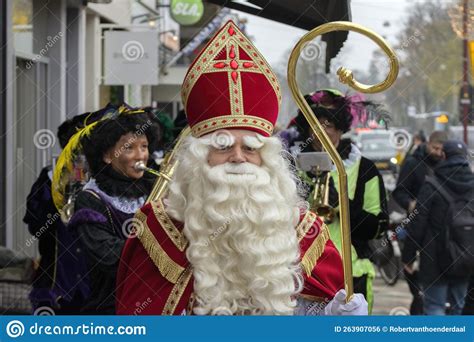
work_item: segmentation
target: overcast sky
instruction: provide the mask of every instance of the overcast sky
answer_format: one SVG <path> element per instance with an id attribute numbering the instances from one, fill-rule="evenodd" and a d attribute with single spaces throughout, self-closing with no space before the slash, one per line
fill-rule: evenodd
<path id="1" fill-rule="evenodd" d="M 396 42 L 396 34 L 402 26 L 407 9 L 411 3 L 423 1 L 420 0 L 351 0 L 352 21 L 371 29 L 385 37 L 391 45 Z M 306 31 L 265 19 L 243 13 L 240 13 L 239 16 L 248 18 L 247 33 L 253 37 L 255 44 L 272 66 L 282 64 L 283 58 L 283 54 L 294 46 L 297 41 Z M 356 33 L 350 33 L 343 49 L 349 49 L 350 55 L 345 66 L 352 69 L 358 69 L 367 70 L 373 51 L 378 47 L 368 39 Z M 388 27 L 384 26 L 385 21 L 389 23 Z"/>

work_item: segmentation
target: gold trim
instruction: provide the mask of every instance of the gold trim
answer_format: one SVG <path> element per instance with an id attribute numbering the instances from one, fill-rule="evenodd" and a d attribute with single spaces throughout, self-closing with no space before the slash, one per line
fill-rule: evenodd
<path id="1" fill-rule="evenodd" d="M 178 249 L 182 252 L 186 247 L 188 242 L 186 238 L 182 232 L 174 225 L 171 219 L 166 212 L 164 205 L 161 199 L 160 200 L 151 202 L 152 208 L 155 216 L 158 221 L 168 236 L 173 242 Z"/>
<path id="2" fill-rule="evenodd" d="M 232 70 L 228 72 L 229 95 L 231 112 L 232 115 L 242 115 L 244 112 L 243 100 L 242 91 L 242 76 L 240 66 L 236 70 Z M 230 39 L 227 48 L 227 55 L 230 59 L 230 53 L 233 46 L 234 48 L 235 58 L 232 60 L 240 60 L 240 50 L 238 47 L 238 43 L 232 39 Z M 236 82 L 233 81 L 232 76 L 232 72 L 237 72 L 237 77 Z"/>
<path id="3" fill-rule="evenodd" d="M 320 231 L 318 235 L 314 240 L 310 247 L 306 251 L 301 262 L 301 266 L 307 275 L 310 276 L 312 271 L 316 265 L 319 258 L 320 258 L 324 251 L 325 246 L 330 237 L 329 234 L 329 230 L 325 224 L 323 224 Z"/>
<path id="4" fill-rule="evenodd" d="M 199 137 L 218 129 L 236 127 L 243 126 L 257 128 L 271 135 L 273 130 L 273 125 L 268 121 L 264 119 L 250 115 L 224 115 L 213 118 L 207 119 L 192 127 L 192 133 L 194 137 Z"/>
<path id="5" fill-rule="evenodd" d="M 196 298 L 194 293 L 192 293 L 189 300 L 188 305 L 186 310 L 189 315 L 192 315 Z"/>
<path id="6" fill-rule="evenodd" d="M 298 240 L 300 241 L 304 238 L 308 231 L 309 231 L 316 220 L 317 219 L 317 215 L 311 211 L 307 211 L 305 215 L 299 224 L 296 229 L 297 233 Z"/>
<path id="7" fill-rule="evenodd" d="M 175 284 L 185 269 L 170 258 L 160 245 L 146 223 L 147 217 L 140 209 L 134 216 L 142 223 L 138 230 L 137 235 L 144 248 L 155 265 L 159 270 L 163 277 L 172 283 Z"/>
<path id="8" fill-rule="evenodd" d="M 191 266 L 188 266 L 184 272 L 182 273 L 177 282 L 174 286 L 167 300 L 162 313 L 164 315 L 172 315 L 176 308 L 190 280 L 193 273 Z"/>
<path id="9" fill-rule="evenodd" d="M 235 70 L 229 67 L 226 67 L 222 68 L 214 68 L 211 70 L 207 70 L 205 73 L 225 72 L 229 72 L 235 71 Z M 248 68 L 241 70 L 237 70 L 238 72 L 242 71 L 243 72 L 249 72 L 261 74 L 263 73 L 259 70 L 255 68 Z M 214 62 L 216 62 L 215 60 Z"/>

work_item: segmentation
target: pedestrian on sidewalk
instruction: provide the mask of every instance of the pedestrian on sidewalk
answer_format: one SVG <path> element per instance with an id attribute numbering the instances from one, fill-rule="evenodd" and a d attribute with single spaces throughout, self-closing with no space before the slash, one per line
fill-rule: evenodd
<path id="1" fill-rule="evenodd" d="M 457 315 L 461 314 L 467 290 L 470 271 L 473 266 L 473 258 L 474 232 L 471 231 L 474 224 L 474 176 L 470 168 L 467 158 L 467 146 L 460 141 L 451 140 L 444 143 L 443 148 L 445 159 L 434 170 L 434 176 L 427 177 L 418 195 L 417 204 L 415 209 L 417 214 L 408 226 L 408 232 L 402 257 L 408 274 L 412 269 L 417 250 L 420 254 L 420 263 L 419 280 L 422 285 L 424 297 L 423 301 L 424 315 L 446 315 L 446 302 L 451 302 L 450 314 Z"/>
<path id="2" fill-rule="evenodd" d="M 419 145 L 413 153 L 407 156 L 401 168 L 396 187 L 392 194 L 393 198 L 406 212 L 409 218 L 416 205 L 417 198 L 426 176 L 433 174 L 433 170 L 443 157 L 443 145 L 447 138 L 446 132 L 436 131 L 430 135 L 428 143 Z M 418 278 L 418 274 L 417 270 L 413 269 L 409 273 L 405 268 L 404 275 L 413 298 L 410 308 L 410 315 L 423 315 L 423 301 L 421 287 Z"/>

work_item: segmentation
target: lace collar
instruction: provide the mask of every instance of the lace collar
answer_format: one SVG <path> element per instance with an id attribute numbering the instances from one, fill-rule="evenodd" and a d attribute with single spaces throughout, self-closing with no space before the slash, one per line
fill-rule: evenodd
<path id="1" fill-rule="evenodd" d="M 145 204 L 146 196 L 141 197 L 133 199 L 122 197 L 115 196 L 111 196 L 106 193 L 99 188 L 94 178 L 91 178 L 85 185 L 82 190 L 91 190 L 99 194 L 116 209 L 117 209 L 125 213 L 135 213 L 139 209 Z"/>

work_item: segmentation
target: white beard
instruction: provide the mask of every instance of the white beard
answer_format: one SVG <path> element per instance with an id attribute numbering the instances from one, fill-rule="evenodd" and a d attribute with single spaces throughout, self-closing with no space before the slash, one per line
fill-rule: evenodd
<path id="1" fill-rule="evenodd" d="M 299 220 L 299 199 L 295 180 L 285 160 L 281 155 L 281 143 L 275 138 L 267 138 L 261 152 L 263 163 L 262 168 L 249 163 L 220 165 L 211 168 L 207 163 L 208 146 L 198 139 L 192 137 L 180 160 L 180 165 L 170 188 L 170 193 L 166 202 L 168 212 L 177 219 L 184 222 L 184 233 L 189 242 L 186 254 L 194 273 L 194 291 L 196 298 L 195 314 L 275 314 L 292 315 L 296 306 L 296 295 L 302 290 L 302 279 L 299 264 L 299 246 L 295 228 Z"/>

